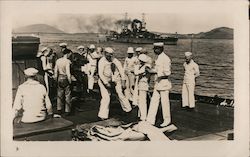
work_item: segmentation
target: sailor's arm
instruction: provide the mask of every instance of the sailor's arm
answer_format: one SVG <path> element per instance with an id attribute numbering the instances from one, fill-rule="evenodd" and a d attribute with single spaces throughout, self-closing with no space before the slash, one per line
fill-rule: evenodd
<path id="1" fill-rule="evenodd" d="M 45 56 L 41 56 L 42 66 L 42 67 L 44 71 L 47 70 L 46 59 L 46 57 Z"/>
<path id="2" fill-rule="evenodd" d="M 168 61 L 167 59 L 165 63 L 163 63 L 163 76 L 169 76 L 171 73 L 171 61 L 169 58 Z"/>
<path id="3" fill-rule="evenodd" d="M 70 66 L 71 63 L 69 61 L 66 65 L 66 74 L 69 82 L 71 85 L 71 79 Z"/>
<path id="4" fill-rule="evenodd" d="M 16 115 L 17 117 L 18 112 L 22 107 L 22 91 L 19 86 L 17 91 L 16 94 L 16 95 L 13 106 L 13 119 L 15 119 Z"/>
<path id="5" fill-rule="evenodd" d="M 57 63 L 58 65 L 57 60 L 55 65 L 54 72 L 54 79 L 57 80 L 58 76 L 58 67 Z"/>
<path id="6" fill-rule="evenodd" d="M 53 113 L 52 105 L 48 95 L 46 92 L 46 89 L 44 88 L 46 94 L 45 97 L 45 104 L 47 111 L 48 115 L 52 115 Z"/>
<path id="7" fill-rule="evenodd" d="M 127 57 L 124 62 L 124 64 L 123 68 L 125 73 L 127 72 L 126 68 L 127 70 Z"/>
<path id="8" fill-rule="evenodd" d="M 122 88 L 125 88 L 126 85 L 125 80 L 126 82 L 126 78 L 124 70 L 120 61 L 116 59 L 114 62 L 114 63 L 116 66 L 120 74 L 121 78 Z"/>
<path id="9" fill-rule="evenodd" d="M 145 68 L 140 68 L 140 65 L 135 65 L 134 72 L 135 75 L 139 75 L 145 73 Z"/>
<path id="10" fill-rule="evenodd" d="M 195 77 L 198 77 L 200 74 L 199 68 L 198 64 L 195 63 L 194 65 L 194 69 L 195 73 L 194 72 Z"/>
<path id="11" fill-rule="evenodd" d="M 116 66 L 121 76 L 122 81 L 123 80 L 126 80 L 126 76 L 125 75 L 124 70 L 120 61 L 116 59 L 115 58 L 114 63 Z"/>
<path id="12" fill-rule="evenodd" d="M 99 77 L 102 81 L 104 84 L 108 84 L 110 82 L 106 82 L 108 81 L 106 80 L 104 74 L 104 70 L 105 64 L 104 66 L 103 58 L 101 59 L 100 60 L 98 64 L 98 73 Z"/>

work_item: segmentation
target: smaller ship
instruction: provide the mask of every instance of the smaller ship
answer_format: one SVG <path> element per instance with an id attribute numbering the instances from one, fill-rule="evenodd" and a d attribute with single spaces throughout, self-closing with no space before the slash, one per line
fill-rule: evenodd
<path id="1" fill-rule="evenodd" d="M 110 31 L 108 36 L 106 36 L 107 40 L 107 41 L 111 41 L 123 43 L 127 43 L 144 44 L 151 44 L 155 42 L 162 42 L 167 45 L 176 45 L 178 40 L 177 32 L 174 36 L 162 35 L 164 34 L 158 34 L 151 32 L 147 31 L 146 26 L 145 18 L 145 14 L 142 15 L 142 20 L 135 19 L 130 23 L 126 22 L 122 25 L 122 29 L 121 33 L 119 33 L 115 31 Z M 125 14 L 125 18 L 124 21 L 128 21 L 127 18 L 127 14 Z M 129 25 L 130 25 L 131 29 L 129 29 Z"/>

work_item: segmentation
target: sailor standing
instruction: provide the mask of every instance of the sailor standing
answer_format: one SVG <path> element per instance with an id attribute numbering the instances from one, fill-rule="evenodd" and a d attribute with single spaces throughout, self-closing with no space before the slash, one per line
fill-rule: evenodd
<path id="1" fill-rule="evenodd" d="M 139 78 L 137 75 L 135 78 L 135 85 L 132 98 L 132 103 L 134 106 L 138 106 L 139 102 L 139 98 L 138 94 L 139 96 L 138 89 Z M 139 55 L 140 53 L 139 57 L 142 53 L 147 59 L 147 61 L 148 62 L 144 63 L 148 65 L 148 67 L 152 67 L 152 58 L 146 54 L 149 52 L 144 48 L 143 49 L 139 48 L 137 48 L 137 51 L 140 52 Z M 150 74 L 147 80 L 148 80 L 148 84 L 150 81 Z"/>
<path id="2" fill-rule="evenodd" d="M 53 71 L 55 60 L 54 56 L 53 51 L 51 48 L 45 47 L 43 48 L 42 49 L 40 55 L 37 57 L 40 57 L 41 62 L 42 70 L 44 74 L 45 88 L 46 86 L 47 92 L 51 96 L 50 91 L 52 84 L 52 80 L 51 80 L 53 75 Z"/>
<path id="3" fill-rule="evenodd" d="M 100 106 L 99 110 L 98 117 L 102 119 L 107 119 L 109 115 L 109 111 L 110 99 L 111 92 L 116 92 L 118 96 L 119 101 L 123 110 L 126 112 L 130 112 L 132 109 L 130 104 L 128 100 L 124 95 L 123 92 L 123 88 L 125 88 L 125 76 L 123 68 L 121 63 L 118 59 L 114 58 L 113 57 L 113 49 L 109 47 L 106 47 L 104 51 L 104 57 L 101 58 L 98 65 L 99 70 L 98 71 L 99 76 L 98 85 L 99 85 L 102 98 L 100 102 Z"/>
<path id="4" fill-rule="evenodd" d="M 124 65 L 124 70 L 127 80 L 126 85 L 126 89 L 125 93 L 126 97 L 130 100 L 132 100 L 133 91 L 134 91 L 135 80 L 135 76 L 134 71 L 135 65 L 139 64 L 138 63 L 138 61 L 137 57 L 134 56 L 134 51 L 132 47 L 128 47 L 127 54 L 129 55 L 125 58 Z"/>
<path id="5" fill-rule="evenodd" d="M 184 77 L 182 91 L 182 107 L 191 108 L 189 109 L 194 109 L 195 105 L 194 88 L 195 90 L 195 78 L 199 76 L 200 75 L 199 68 L 198 64 L 195 63 L 192 58 L 192 53 L 190 52 L 185 52 L 185 56 L 186 62 L 183 64 L 185 72 L 184 75 Z"/>
<path id="6" fill-rule="evenodd" d="M 137 47 L 135 50 L 135 56 L 138 58 L 141 53 L 142 47 Z"/>
<path id="7" fill-rule="evenodd" d="M 161 125 L 161 127 L 165 127 L 171 123 L 170 107 L 169 96 L 169 91 L 172 87 L 171 83 L 168 79 L 168 77 L 171 73 L 171 61 L 169 57 L 165 54 L 164 49 L 164 44 L 162 43 L 154 43 L 154 53 L 158 56 L 155 62 L 155 67 L 156 77 L 153 94 L 151 100 L 147 117 L 147 121 L 153 125 L 155 124 L 156 117 L 160 100 L 161 100 L 162 108 L 162 113 L 164 122 Z"/>
<path id="8" fill-rule="evenodd" d="M 72 62 L 71 71 L 72 75 L 76 78 L 76 83 L 77 87 L 78 87 L 83 91 L 82 94 L 86 94 L 87 90 L 86 88 L 87 86 L 87 78 L 85 77 L 83 72 L 82 71 L 82 66 L 85 66 L 88 62 L 86 58 L 86 57 L 82 56 L 84 55 L 84 46 L 81 45 L 77 47 L 77 49 L 78 51 L 72 54 L 72 59 L 71 64 Z"/>
<path id="9" fill-rule="evenodd" d="M 147 68 L 148 69 L 152 67 L 148 64 L 147 65 L 148 60 L 148 56 L 144 55 L 146 54 L 140 54 L 138 58 L 140 63 L 139 64 L 135 66 L 135 68 L 134 72 L 137 77 L 138 75 L 138 90 L 139 104 L 138 102 L 139 112 L 140 118 L 143 122 L 144 121 L 146 120 L 147 112 L 147 93 L 149 89 L 149 85 L 148 80 L 149 76 L 147 72 Z"/>
<path id="10" fill-rule="evenodd" d="M 70 51 L 62 51 L 64 54 L 64 56 L 60 58 L 56 61 L 55 69 L 54 70 L 54 76 L 58 83 L 57 96 L 57 109 L 60 115 L 61 112 L 62 114 L 62 109 L 64 105 L 65 107 L 65 111 L 66 115 L 70 115 L 71 109 L 71 90 L 70 86 L 71 82 L 71 77 L 70 68 L 71 62 L 68 58 L 68 52 Z M 65 104 L 63 103 L 65 102 Z M 65 101 L 64 100 L 65 98 Z"/>
<path id="11" fill-rule="evenodd" d="M 152 59 L 149 55 L 148 57 L 148 53 L 147 49 L 143 48 L 140 52 L 140 54 L 145 54 L 147 57 L 147 64 L 152 65 Z"/>
<path id="12" fill-rule="evenodd" d="M 25 123 L 29 123 L 38 122 L 44 120 L 45 120 L 48 115 L 52 115 L 52 105 L 49 98 L 45 87 L 37 81 L 36 80 L 36 76 L 38 72 L 38 70 L 34 68 L 29 68 L 25 70 L 24 69 L 24 73 L 27 78 L 27 81 L 26 81 L 18 87 L 18 88 L 14 102 L 13 108 L 14 110 L 14 119 L 16 118 L 18 114 L 21 109 L 23 110 L 21 121 Z"/>
<path id="13" fill-rule="evenodd" d="M 63 56 L 65 55 L 63 54 L 67 54 L 67 57 L 70 61 L 71 59 L 72 56 L 71 56 L 73 52 L 69 49 L 67 47 L 67 43 L 60 43 L 59 45 L 61 48 L 61 55 L 57 57 L 60 58 Z"/>
<path id="14" fill-rule="evenodd" d="M 94 75 L 96 71 L 97 67 L 97 60 L 101 57 L 95 50 L 95 48 L 96 50 L 95 45 L 91 44 L 89 47 L 89 53 L 87 58 L 89 62 L 88 65 L 88 74 L 87 72 L 88 78 L 88 93 L 92 93 L 94 85 Z"/>

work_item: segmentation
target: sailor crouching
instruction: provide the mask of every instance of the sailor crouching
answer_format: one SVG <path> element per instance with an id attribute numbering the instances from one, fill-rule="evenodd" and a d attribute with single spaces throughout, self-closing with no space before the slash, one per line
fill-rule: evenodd
<path id="1" fill-rule="evenodd" d="M 155 125 L 156 115 L 157 113 L 160 100 L 161 100 L 162 108 L 162 113 L 164 122 L 161 125 L 161 127 L 165 127 L 171 123 L 170 107 L 169 96 L 169 91 L 172 87 L 171 83 L 168 79 L 168 77 L 171 73 L 171 61 L 169 57 L 165 54 L 164 49 L 164 44 L 162 43 L 154 43 L 154 53 L 158 56 L 155 62 L 156 81 L 155 82 L 153 94 L 151 100 L 147 117 L 147 121 L 153 125 Z"/>
<path id="2" fill-rule="evenodd" d="M 18 115 L 19 111 L 22 109 L 23 111 L 21 119 L 21 122 L 26 123 L 30 123 L 37 122 L 45 120 L 48 115 L 52 115 L 52 106 L 46 90 L 45 86 L 36 81 L 36 75 L 38 72 L 38 70 L 34 68 L 29 68 L 25 70 L 24 71 L 26 78 L 27 76 L 27 81 L 26 81 L 18 87 L 18 88 L 14 102 L 13 108 L 14 110 L 14 120 Z"/>
<path id="3" fill-rule="evenodd" d="M 105 55 L 100 60 L 98 64 L 98 71 L 99 77 L 98 84 L 100 88 L 101 96 L 100 106 L 99 110 L 98 117 L 102 119 L 107 119 L 109 115 L 110 96 L 112 91 L 117 93 L 119 101 L 123 110 L 126 112 L 130 112 L 132 109 L 130 104 L 128 100 L 124 95 L 123 92 L 123 88 L 125 88 L 125 77 L 124 70 L 123 70 L 121 62 L 115 58 L 113 58 L 113 52 L 114 52 L 112 48 L 107 47 L 104 51 Z"/>

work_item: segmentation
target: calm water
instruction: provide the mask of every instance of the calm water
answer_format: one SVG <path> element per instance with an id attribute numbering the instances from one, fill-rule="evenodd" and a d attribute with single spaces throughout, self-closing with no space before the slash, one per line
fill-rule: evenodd
<path id="1" fill-rule="evenodd" d="M 199 64 L 201 74 L 196 83 L 196 88 L 195 93 L 199 95 L 213 96 L 217 95 L 224 98 L 233 98 L 234 76 L 233 63 L 233 40 L 209 39 L 195 39 L 193 42 L 193 50 L 194 58 L 195 62 Z M 106 46 L 113 47 L 116 52 L 115 56 L 123 62 L 126 55 L 126 51 L 129 46 L 135 47 L 142 46 L 148 49 L 151 57 L 155 58 L 152 49 L 153 46 L 150 44 L 145 45 L 135 44 L 111 43 L 103 43 L 97 44 L 97 35 L 91 34 L 80 34 L 70 35 L 46 34 L 46 35 L 40 35 L 41 41 L 40 47 L 44 46 L 48 46 L 52 48 L 58 53 L 60 49 L 58 45 L 61 42 L 67 42 L 71 50 L 76 51 L 76 47 L 80 45 L 88 46 L 91 42 L 98 45 L 96 46 Z M 191 39 L 181 39 L 178 41 L 178 45 L 174 46 L 170 45 L 166 45 L 165 49 L 172 61 L 172 74 L 170 78 L 173 85 L 172 92 L 179 93 L 181 92 L 182 83 L 184 70 L 183 67 L 184 59 L 184 55 L 183 55 L 185 51 L 190 51 L 191 47 Z"/>

